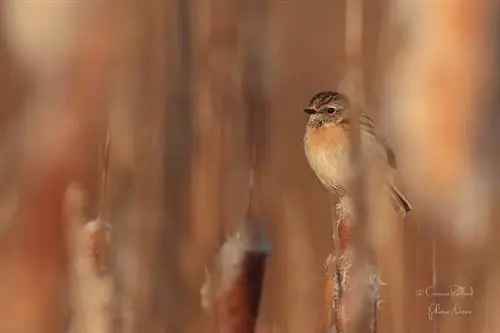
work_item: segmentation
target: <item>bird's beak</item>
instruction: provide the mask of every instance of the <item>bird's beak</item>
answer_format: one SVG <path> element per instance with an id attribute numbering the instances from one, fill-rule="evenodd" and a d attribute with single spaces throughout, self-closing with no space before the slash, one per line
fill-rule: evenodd
<path id="1" fill-rule="evenodd" d="M 304 111 L 305 112 L 309 114 L 313 114 L 317 111 L 315 109 L 311 108 L 305 108 Z"/>

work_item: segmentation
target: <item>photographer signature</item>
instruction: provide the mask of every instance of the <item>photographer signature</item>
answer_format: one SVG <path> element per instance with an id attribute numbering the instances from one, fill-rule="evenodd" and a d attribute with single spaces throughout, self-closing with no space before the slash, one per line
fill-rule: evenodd
<path id="1" fill-rule="evenodd" d="M 436 286 L 431 285 L 426 287 L 422 289 L 417 290 L 415 294 L 420 297 L 420 296 L 431 297 L 474 297 L 474 290 L 472 286 L 463 286 L 455 284 L 454 285 L 450 285 L 445 289 L 441 290 L 437 290 Z"/>
<path id="2" fill-rule="evenodd" d="M 438 316 L 451 315 L 471 315 L 473 311 L 469 310 L 460 308 L 459 304 L 454 304 L 452 308 L 448 308 L 448 309 L 443 308 L 441 304 L 437 303 L 433 303 L 429 305 L 428 310 L 428 316 L 429 320 L 433 320 L 434 318 Z"/>

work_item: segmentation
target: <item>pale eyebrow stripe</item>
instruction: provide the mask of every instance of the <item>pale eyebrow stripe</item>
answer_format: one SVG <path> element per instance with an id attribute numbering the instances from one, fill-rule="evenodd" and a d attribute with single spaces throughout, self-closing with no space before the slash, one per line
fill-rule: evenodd
<path id="1" fill-rule="evenodd" d="M 342 102 L 338 101 L 340 102 L 334 103 L 332 105 L 333 107 L 342 108 L 346 107 L 345 106 Z"/>

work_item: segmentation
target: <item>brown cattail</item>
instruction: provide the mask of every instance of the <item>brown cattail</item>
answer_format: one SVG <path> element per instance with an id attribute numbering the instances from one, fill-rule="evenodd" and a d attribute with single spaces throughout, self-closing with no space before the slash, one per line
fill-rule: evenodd
<path id="1" fill-rule="evenodd" d="M 201 299 L 203 307 L 213 315 L 216 321 L 218 332 L 225 333 L 254 333 L 259 310 L 266 259 L 269 253 L 269 249 L 264 232 L 256 219 L 250 216 L 233 235 L 226 240 L 216 257 L 213 272 L 207 274 L 207 278 L 201 289 Z"/>

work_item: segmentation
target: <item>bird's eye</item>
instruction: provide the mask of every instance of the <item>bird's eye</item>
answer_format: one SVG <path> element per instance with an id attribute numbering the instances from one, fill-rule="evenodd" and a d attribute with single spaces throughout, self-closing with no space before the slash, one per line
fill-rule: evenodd
<path id="1" fill-rule="evenodd" d="M 330 114 L 334 114 L 336 111 L 336 109 L 332 107 L 329 107 L 327 110 L 328 113 Z"/>

